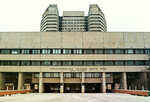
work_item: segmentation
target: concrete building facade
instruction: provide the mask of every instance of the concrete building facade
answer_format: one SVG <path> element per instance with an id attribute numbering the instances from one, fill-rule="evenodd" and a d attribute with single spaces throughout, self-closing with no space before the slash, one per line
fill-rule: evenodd
<path id="1" fill-rule="evenodd" d="M 62 93 L 73 92 L 80 92 L 84 93 L 93 92 L 108 92 L 114 89 L 125 89 L 150 90 L 150 74 L 149 69 L 150 63 L 149 59 L 150 49 L 150 33 L 146 33 L 140 32 L 139 33 L 131 32 L 126 33 L 124 32 L 21 32 L 23 33 L 15 32 L 1 32 L 0 37 L 0 90 L 6 89 L 9 90 L 14 90 L 31 89 L 34 91 L 42 93 L 43 92 L 58 92 Z"/>
<path id="2" fill-rule="evenodd" d="M 88 15 L 86 16 L 84 15 L 84 11 L 64 11 L 62 16 L 59 16 L 59 14 L 58 10 L 57 5 L 49 5 L 49 6 L 44 13 L 41 22 L 41 27 L 40 31 L 43 32 L 105 32 L 107 31 L 107 27 L 105 17 L 103 13 L 100 8 L 99 8 L 97 4 L 91 4 L 89 10 Z"/>

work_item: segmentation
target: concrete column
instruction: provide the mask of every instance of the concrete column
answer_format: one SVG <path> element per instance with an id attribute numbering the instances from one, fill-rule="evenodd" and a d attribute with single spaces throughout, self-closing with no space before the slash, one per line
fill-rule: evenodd
<path id="1" fill-rule="evenodd" d="M 24 86 L 24 80 L 25 82 L 24 77 L 24 73 L 22 72 L 17 73 L 19 74 L 18 77 L 18 90 L 23 90 Z"/>
<path id="2" fill-rule="evenodd" d="M 105 72 L 102 72 L 102 92 L 105 93 L 106 93 L 106 77 Z"/>
<path id="3" fill-rule="evenodd" d="M 127 83 L 126 72 L 122 72 L 124 73 L 121 73 L 121 83 L 122 89 L 128 90 L 127 89 Z"/>
<path id="4" fill-rule="evenodd" d="M 60 87 L 60 93 L 64 93 L 64 81 L 63 72 L 61 72 L 60 75 L 60 84 L 61 82 Z"/>
<path id="5" fill-rule="evenodd" d="M 81 86 L 82 90 L 81 88 L 82 93 L 85 93 L 85 75 L 84 74 L 86 73 L 82 72 L 82 82 L 81 84 L 82 88 Z"/>
<path id="6" fill-rule="evenodd" d="M 43 73 L 41 71 L 39 74 L 39 93 L 43 93 Z"/>
<path id="7" fill-rule="evenodd" d="M 0 90 L 5 90 L 5 87 L 6 75 L 5 73 L 0 72 Z"/>

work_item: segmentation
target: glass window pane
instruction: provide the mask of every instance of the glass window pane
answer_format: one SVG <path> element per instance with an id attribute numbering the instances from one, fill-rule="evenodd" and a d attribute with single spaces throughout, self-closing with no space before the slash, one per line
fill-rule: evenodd
<path id="1" fill-rule="evenodd" d="M 51 64 L 50 61 L 42 61 L 42 65 L 43 65 L 47 66 Z"/>
<path id="2" fill-rule="evenodd" d="M 110 78 L 111 76 L 111 74 L 107 73 L 106 74 L 106 78 Z"/>
<path id="3" fill-rule="evenodd" d="M 129 49 L 124 51 L 126 52 L 124 53 L 129 54 L 133 54 L 133 49 Z"/>
<path id="4" fill-rule="evenodd" d="M 75 66 L 82 66 L 82 62 L 80 61 L 74 61 L 73 64 Z"/>
<path id="5" fill-rule="evenodd" d="M 93 64 L 93 62 L 91 61 L 84 61 L 84 65 L 87 66 L 92 66 Z"/>
<path id="6" fill-rule="evenodd" d="M 32 50 L 32 54 L 40 54 L 40 50 L 34 49 Z"/>
<path id="7" fill-rule="evenodd" d="M 103 50 L 101 50 L 95 49 L 94 52 L 94 54 L 103 54 Z"/>
<path id="8" fill-rule="evenodd" d="M 105 54 L 113 54 L 113 50 L 104 50 L 105 52 Z"/>
<path id="9" fill-rule="evenodd" d="M 21 65 L 25 66 L 29 66 L 30 65 L 30 61 L 23 61 L 22 60 Z"/>
<path id="10" fill-rule="evenodd" d="M 142 49 L 138 50 L 135 50 L 135 54 L 144 54 L 144 50 L 140 50 Z"/>
<path id="11" fill-rule="evenodd" d="M 10 65 L 10 62 L 8 61 L 1 61 L 1 65 L 6 66 Z"/>
<path id="12" fill-rule="evenodd" d="M 31 64 L 32 66 L 36 66 L 40 65 L 40 62 L 38 61 L 32 61 Z"/>
<path id="13" fill-rule="evenodd" d="M 93 54 L 93 50 L 84 50 L 84 54 Z"/>
<path id="14" fill-rule="evenodd" d="M 115 49 L 115 54 L 123 54 L 123 50 L 121 50 L 117 49 L 116 51 Z"/>
<path id="15" fill-rule="evenodd" d="M 14 49 L 12 51 L 11 49 L 11 54 L 20 54 L 20 50 Z"/>
<path id="16" fill-rule="evenodd" d="M 134 61 L 126 61 L 126 65 L 134 65 Z"/>
<path id="17" fill-rule="evenodd" d="M 80 49 L 74 49 L 73 52 L 75 54 L 82 54 L 82 50 Z"/>
<path id="18" fill-rule="evenodd" d="M 14 66 L 19 66 L 19 61 L 11 61 L 11 65 Z"/>
<path id="19" fill-rule="evenodd" d="M 1 54 L 10 54 L 10 50 L 6 49 L 4 50 L 3 48 L 1 51 Z"/>
<path id="20" fill-rule="evenodd" d="M 71 54 L 71 49 L 63 49 L 63 54 Z"/>
<path id="21" fill-rule="evenodd" d="M 105 65 L 108 66 L 109 66 L 113 65 L 113 61 L 105 61 Z"/>
<path id="22" fill-rule="evenodd" d="M 30 50 L 28 49 L 24 49 L 23 51 L 22 49 L 22 54 L 30 54 Z"/>
<path id="23" fill-rule="evenodd" d="M 99 66 L 103 65 L 103 61 L 94 61 L 94 65 Z"/>
<path id="24" fill-rule="evenodd" d="M 145 62 L 143 61 L 135 61 L 135 64 L 138 65 L 145 65 Z"/>
<path id="25" fill-rule="evenodd" d="M 39 73 L 34 73 L 34 77 L 37 78 L 39 78 Z"/>
<path id="26" fill-rule="evenodd" d="M 115 65 L 121 66 L 119 65 L 124 65 L 124 62 L 122 61 L 115 61 Z"/>
<path id="27" fill-rule="evenodd" d="M 63 65 L 66 66 L 71 66 L 72 64 L 72 62 L 70 61 L 63 61 Z"/>
<path id="28" fill-rule="evenodd" d="M 52 65 L 55 66 L 61 66 L 61 61 L 52 61 Z"/>
<path id="29" fill-rule="evenodd" d="M 53 49 L 52 53 L 53 51 L 53 54 L 61 54 L 61 49 Z"/>
<path id="30" fill-rule="evenodd" d="M 51 50 L 49 49 L 42 49 L 42 54 L 51 54 Z"/>

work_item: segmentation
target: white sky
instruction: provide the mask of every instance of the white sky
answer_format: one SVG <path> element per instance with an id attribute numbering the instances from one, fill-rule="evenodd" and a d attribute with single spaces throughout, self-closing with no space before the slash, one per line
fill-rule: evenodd
<path id="1" fill-rule="evenodd" d="M 42 15 L 49 4 L 57 4 L 58 6 L 59 11 L 59 15 L 62 15 L 62 11 L 69 11 L 73 10 L 78 11 L 76 10 L 85 11 L 86 16 L 88 13 L 90 3 L 91 4 L 98 4 L 101 9 L 105 15 L 106 18 L 108 31 L 110 32 L 118 31 L 116 32 L 122 31 L 133 32 L 131 31 L 140 32 L 150 32 L 150 0 L 0 0 L 0 32 L 23 32 L 27 32 L 40 31 L 40 23 Z"/>

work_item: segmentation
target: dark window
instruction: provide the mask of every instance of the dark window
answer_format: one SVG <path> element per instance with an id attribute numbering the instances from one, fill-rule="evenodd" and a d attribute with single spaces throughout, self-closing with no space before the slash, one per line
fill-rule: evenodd
<path id="1" fill-rule="evenodd" d="M 82 61 L 74 61 L 73 64 L 73 66 L 82 66 Z"/>
<path id="2" fill-rule="evenodd" d="M 98 66 L 102 66 L 103 65 L 103 61 L 94 61 L 94 65 Z"/>
<path id="3" fill-rule="evenodd" d="M 113 61 L 105 61 L 105 65 L 108 66 L 112 66 L 113 65 Z"/>
<path id="4" fill-rule="evenodd" d="M 125 52 L 122 50 L 117 49 L 116 51 L 115 49 L 115 54 L 123 54 Z"/>
<path id="5" fill-rule="evenodd" d="M 135 52 L 135 54 L 144 54 L 144 50 L 141 49 L 139 50 L 136 49 Z"/>
<path id="6" fill-rule="evenodd" d="M 6 49 L 2 49 L 1 52 L 1 54 L 10 54 L 10 50 Z"/>
<path id="7" fill-rule="evenodd" d="M 135 61 L 135 65 L 145 65 L 145 61 Z"/>
<path id="8" fill-rule="evenodd" d="M 146 49 L 145 52 L 145 54 L 150 54 L 150 50 L 148 49 Z"/>
<path id="9" fill-rule="evenodd" d="M 52 61 L 52 65 L 55 66 L 61 66 L 61 61 Z"/>
<path id="10" fill-rule="evenodd" d="M 124 65 L 124 62 L 122 61 L 115 61 L 115 65 L 119 66 Z"/>
<path id="11" fill-rule="evenodd" d="M 87 66 L 92 66 L 93 64 L 93 62 L 91 61 L 84 61 L 84 65 Z"/>
<path id="12" fill-rule="evenodd" d="M 31 64 L 33 66 L 39 66 L 40 65 L 40 61 L 32 61 Z"/>
<path id="13" fill-rule="evenodd" d="M 84 50 L 84 54 L 93 54 L 93 50 Z"/>
<path id="14" fill-rule="evenodd" d="M 102 49 L 98 50 L 100 49 L 95 49 L 94 52 L 94 54 L 103 54 L 103 50 Z"/>
<path id="15" fill-rule="evenodd" d="M 10 65 L 10 62 L 8 61 L 1 61 L 1 65 L 6 66 Z"/>
<path id="16" fill-rule="evenodd" d="M 104 50 L 105 54 L 113 54 L 113 50 L 105 50 L 107 49 Z"/>
<path id="17" fill-rule="evenodd" d="M 21 65 L 25 66 L 29 66 L 30 65 L 30 61 L 23 61 L 22 60 Z"/>
<path id="18" fill-rule="evenodd" d="M 129 65 L 134 65 L 134 61 L 125 61 L 127 66 L 128 65 L 131 66 Z"/>
<path id="19" fill-rule="evenodd" d="M 19 61 L 12 61 L 10 62 L 12 66 L 19 66 L 20 65 Z"/>
<path id="20" fill-rule="evenodd" d="M 39 78 L 39 73 L 34 73 L 34 77 L 37 78 Z"/>
<path id="21" fill-rule="evenodd" d="M 71 66 L 72 64 L 72 62 L 70 61 L 63 61 L 63 65 L 66 66 Z"/>
<path id="22" fill-rule="evenodd" d="M 110 73 L 106 73 L 106 78 L 110 78 L 111 76 L 111 74 Z"/>
<path id="23" fill-rule="evenodd" d="M 51 65 L 50 61 L 42 61 L 42 65 L 47 66 Z"/>

